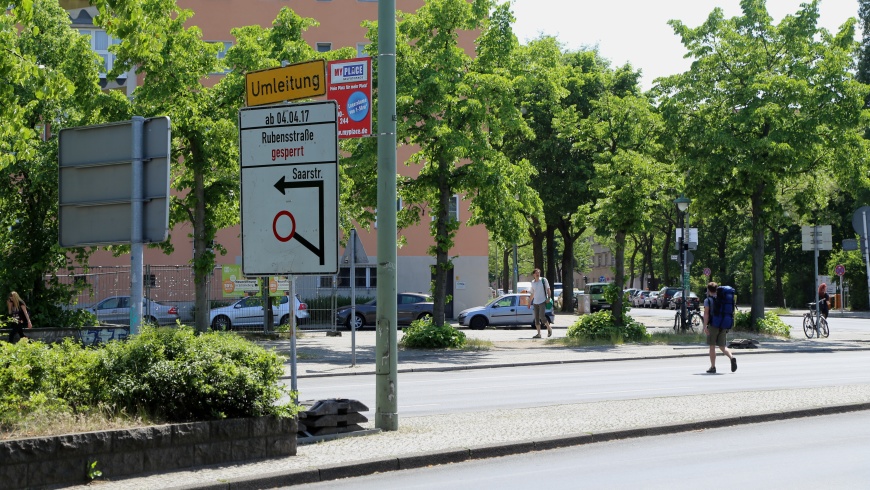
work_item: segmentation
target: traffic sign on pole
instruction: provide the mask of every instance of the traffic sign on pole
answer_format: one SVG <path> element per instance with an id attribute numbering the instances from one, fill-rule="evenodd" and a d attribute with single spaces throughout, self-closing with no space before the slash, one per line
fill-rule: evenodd
<path id="1" fill-rule="evenodd" d="M 845 269 L 844 265 L 840 264 L 838 264 L 835 269 L 835 273 L 839 276 L 843 276 L 845 273 Z"/>
<path id="2" fill-rule="evenodd" d="M 239 114 L 240 138 L 242 250 L 242 269 L 246 276 L 305 274 L 336 274 L 338 269 L 338 167 L 337 108 L 334 101 L 240 109 Z"/>

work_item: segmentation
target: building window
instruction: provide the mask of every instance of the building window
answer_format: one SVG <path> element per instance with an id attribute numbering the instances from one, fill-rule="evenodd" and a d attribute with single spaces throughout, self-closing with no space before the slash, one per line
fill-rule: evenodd
<path id="1" fill-rule="evenodd" d="M 233 43 L 229 41 L 214 41 L 223 45 L 222 49 L 219 52 L 217 56 L 219 60 L 224 60 L 226 56 L 227 52 L 233 45 Z M 229 72 L 229 67 L 225 66 L 222 71 L 215 72 L 212 74 L 225 74 Z"/>
<path id="2" fill-rule="evenodd" d="M 90 29 L 81 29 L 79 33 L 89 37 L 92 50 L 98 54 L 103 59 L 101 76 L 105 77 L 107 73 L 112 70 L 114 62 L 114 54 L 109 52 L 109 46 L 120 44 L 121 40 L 110 37 L 104 30 Z M 125 78 L 127 74 L 122 74 L 118 78 Z"/>
<path id="3" fill-rule="evenodd" d="M 320 42 L 316 43 L 316 51 L 319 52 L 327 52 L 332 50 L 332 43 L 326 42 Z"/>
<path id="4" fill-rule="evenodd" d="M 459 210 L 459 196 L 454 194 L 448 204 L 448 216 L 456 221 L 460 221 Z M 434 221 L 436 216 L 432 215 L 430 220 Z"/>
<path id="5" fill-rule="evenodd" d="M 369 266 L 357 266 L 355 272 L 355 286 L 358 288 L 377 288 L 377 268 Z M 337 279 L 338 282 L 337 287 L 342 288 L 350 288 L 350 267 L 340 267 Z"/>

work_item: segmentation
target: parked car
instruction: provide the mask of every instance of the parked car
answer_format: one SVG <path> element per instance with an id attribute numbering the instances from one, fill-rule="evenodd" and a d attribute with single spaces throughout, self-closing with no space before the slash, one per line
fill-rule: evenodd
<path id="1" fill-rule="evenodd" d="M 645 299 L 644 297 L 644 302 L 643 307 L 648 308 L 657 308 L 657 303 L 659 292 L 657 291 L 650 291 L 649 295 Z"/>
<path id="2" fill-rule="evenodd" d="M 700 310 L 700 300 L 698 296 L 693 292 L 689 292 L 689 300 L 686 307 L 690 310 Z M 678 291 L 674 296 L 671 302 L 672 309 L 680 309 L 682 304 L 683 296 L 683 291 Z"/>
<path id="3" fill-rule="evenodd" d="M 210 324 L 213 330 L 229 330 L 236 327 L 263 326 L 264 310 L 264 298 L 251 296 L 242 298 L 227 306 L 210 309 Z M 285 295 L 278 302 L 277 306 L 273 303 L 272 307 L 273 315 L 273 325 L 289 322 L 289 297 Z M 297 298 L 295 302 L 297 319 L 304 319 L 308 317 L 307 306 Z"/>
<path id="4" fill-rule="evenodd" d="M 673 297 L 676 292 L 681 291 L 681 288 L 675 287 L 663 287 L 659 292 L 657 299 L 657 307 L 659 308 L 666 309 L 670 308 L 670 303 Z"/>
<path id="5" fill-rule="evenodd" d="M 130 325 L 131 296 L 113 296 L 100 301 L 89 309 L 96 317 L 100 323 L 123 325 Z M 160 325 L 175 325 L 179 318 L 178 310 L 176 306 L 162 303 L 143 298 L 142 318 L 143 322 Z"/>
<path id="6" fill-rule="evenodd" d="M 602 310 L 606 310 L 611 309 L 611 305 L 607 301 L 604 296 L 605 288 L 611 283 L 590 283 L 585 285 L 584 289 L 584 293 L 590 296 L 590 309 L 592 313 Z"/>
<path id="7" fill-rule="evenodd" d="M 399 325 L 409 325 L 415 320 L 433 316 L 434 305 L 431 297 L 424 293 L 398 293 L 397 300 L 397 321 Z M 367 326 L 372 326 L 376 325 L 377 305 L 377 299 L 368 302 L 356 305 L 355 324 L 355 329 L 361 329 Z M 336 309 L 336 324 L 351 328 L 350 317 L 352 308 L 348 305 Z"/>
<path id="8" fill-rule="evenodd" d="M 561 310 L 563 302 L 565 301 L 564 290 L 560 290 L 558 294 L 554 293 L 555 299 L 554 301 L 556 309 Z M 573 294 L 570 294 L 572 303 L 572 310 L 576 310 L 578 305 L 578 300 L 577 296 L 583 292 L 579 289 L 574 287 Z"/>
<path id="9" fill-rule="evenodd" d="M 475 330 L 483 329 L 489 326 L 529 325 L 534 329 L 534 314 L 530 302 L 530 294 L 507 294 L 493 300 L 485 305 L 462 310 L 458 317 L 459 324 Z M 545 313 L 550 323 L 554 321 L 553 309 L 547 309 Z"/>
<path id="10" fill-rule="evenodd" d="M 289 314 L 289 294 L 284 294 L 278 303 L 276 312 L 274 317 L 279 325 L 289 324 L 290 317 Z M 298 293 L 295 296 L 295 305 L 297 324 L 303 324 L 309 317 L 308 307 L 306 303 L 302 302 Z"/>
<path id="11" fill-rule="evenodd" d="M 650 291 L 645 290 L 641 290 L 636 293 L 632 298 L 632 307 L 639 308 L 645 306 L 645 302 L 646 298 L 650 295 Z"/>

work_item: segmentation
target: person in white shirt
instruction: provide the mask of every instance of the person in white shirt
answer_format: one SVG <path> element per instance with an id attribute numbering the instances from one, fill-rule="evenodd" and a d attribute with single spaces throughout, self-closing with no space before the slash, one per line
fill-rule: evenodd
<path id="1" fill-rule="evenodd" d="M 548 299 L 553 293 L 549 286 L 547 279 L 540 277 L 540 269 L 536 268 L 533 272 L 533 279 L 531 283 L 530 300 L 534 315 L 534 324 L 537 330 L 537 334 L 532 338 L 541 338 L 541 326 L 545 324 L 548 331 L 548 337 L 552 336 L 552 329 L 550 324 L 546 315 L 546 303 Z"/>

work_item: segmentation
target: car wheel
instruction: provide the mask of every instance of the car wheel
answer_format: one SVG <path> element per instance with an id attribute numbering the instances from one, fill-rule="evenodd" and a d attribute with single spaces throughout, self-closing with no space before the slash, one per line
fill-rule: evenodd
<path id="1" fill-rule="evenodd" d="M 417 317 L 417 320 L 427 320 L 427 319 L 431 320 L 432 316 L 430 313 L 426 312 L 422 313 Z"/>
<path id="2" fill-rule="evenodd" d="M 229 318 L 222 315 L 215 318 L 212 323 L 212 330 L 222 331 L 226 331 L 231 329 L 231 322 Z"/>
<path id="3" fill-rule="evenodd" d="M 151 316 L 147 317 L 148 318 L 143 319 L 143 323 L 151 324 L 152 325 L 157 326 L 159 325 L 158 321 L 155 317 Z"/>
<path id="4" fill-rule="evenodd" d="M 361 313 L 357 313 L 354 318 L 355 321 L 353 327 L 357 330 L 363 329 L 365 325 L 365 318 Z M 352 329 L 351 323 L 349 318 L 346 325 L 348 329 Z"/>
<path id="5" fill-rule="evenodd" d="M 476 316 L 471 320 L 469 324 L 469 328 L 473 330 L 481 330 L 485 329 L 487 325 L 487 321 L 484 317 L 480 316 Z"/>
<path id="6" fill-rule="evenodd" d="M 285 315 L 281 317 L 279 324 L 282 325 L 289 325 L 289 314 L 285 314 Z"/>

